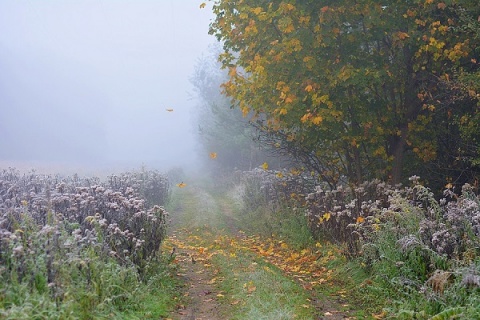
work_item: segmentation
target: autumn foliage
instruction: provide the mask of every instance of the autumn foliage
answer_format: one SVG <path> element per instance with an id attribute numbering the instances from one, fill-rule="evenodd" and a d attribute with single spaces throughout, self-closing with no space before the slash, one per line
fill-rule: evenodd
<path id="1" fill-rule="evenodd" d="M 478 71 L 478 31 L 469 26 L 476 24 L 479 13 L 478 2 L 469 0 L 450 1 L 428 0 L 375 2 L 371 1 L 281 1 L 271 2 L 218 0 L 214 4 L 215 19 L 209 32 L 223 42 L 224 50 L 219 57 L 230 78 L 223 85 L 225 93 L 233 99 L 245 116 L 253 113 L 253 120 L 277 147 L 303 161 L 304 165 L 317 173 L 320 178 L 334 187 L 344 180 L 357 183 L 375 178 L 396 183 L 401 182 L 417 170 L 425 169 L 440 172 L 442 177 L 431 177 L 444 183 L 447 177 L 463 182 L 473 178 L 464 171 L 475 173 L 474 160 L 478 158 L 478 141 L 475 149 L 458 128 L 471 126 L 478 113 L 476 106 L 479 97 L 474 87 L 462 85 L 461 75 Z"/>

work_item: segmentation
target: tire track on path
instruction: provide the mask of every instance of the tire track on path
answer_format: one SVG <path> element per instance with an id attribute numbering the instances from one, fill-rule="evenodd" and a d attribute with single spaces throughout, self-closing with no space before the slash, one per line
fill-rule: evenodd
<path id="1" fill-rule="evenodd" d="M 168 239 L 169 244 L 175 248 L 176 256 L 175 261 L 179 266 L 178 276 L 182 278 L 185 285 L 184 292 L 185 304 L 180 304 L 172 319 L 183 320 L 215 320 L 226 319 L 219 314 L 221 314 L 221 307 L 218 300 L 222 295 L 216 288 L 214 279 L 218 271 L 214 269 L 207 259 L 202 255 L 203 251 L 198 248 L 187 245 L 176 235 L 181 231 L 176 231 Z"/>

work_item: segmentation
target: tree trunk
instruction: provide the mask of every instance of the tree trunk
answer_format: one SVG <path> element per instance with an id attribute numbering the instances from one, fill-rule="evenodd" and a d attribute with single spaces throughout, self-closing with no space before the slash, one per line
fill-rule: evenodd
<path id="1" fill-rule="evenodd" d="M 406 145 L 407 127 L 401 127 L 400 130 L 400 136 L 396 136 L 393 138 L 392 149 L 392 154 L 393 158 L 391 174 L 390 178 L 392 186 L 397 184 L 401 183 L 402 177 L 405 148 Z"/>

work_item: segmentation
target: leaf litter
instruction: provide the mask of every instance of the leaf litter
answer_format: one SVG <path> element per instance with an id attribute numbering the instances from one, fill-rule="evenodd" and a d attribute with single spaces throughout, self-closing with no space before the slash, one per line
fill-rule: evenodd
<path id="1" fill-rule="evenodd" d="M 220 272 L 212 260 L 216 255 L 221 255 L 229 259 L 233 274 L 241 266 L 235 265 L 235 258 L 238 252 L 251 252 L 268 264 L 260 266 L 267 272 L 275 272 L 273 268 L 278 268 L 285 275 L 299 283 L 310 296 L 307 302 L 299 307 L 307 309 L 311 308 L 316 309 L 317 319 L 356 319 L 349 314 L 350 305 L 342 301 L 345 296 L 342 292 L 336 292 L 335 297 L 318 296 L 316 289 L 320 286 L 332 286 L 336 282 L 334 270 L 327 268 L 328 263 L 340 256 L 338 249 L 325 250 L 321 243 L 317 243 L 314 248 L 299 250 L 293 247 L 283 240 L 273 237 L 262 237 L 254 235 L 248 235 L 238 229 L 233 220 L 232 213 L 220 203 L 222 214 L 229 222 L 226 231 L 212 231 L 208 225 L 186 228 L 179 225 L 164 243 L 164 249 L 169 251 L 175 248 L 177 252 L 174 262 L 178 264 L 181 271 L 179 275 L 186 280 L 187 286 L 185 296 L 187 301 L 185 305 L 179 304 L 177 313 L 172 319 L 212 319 L 228 319 L 229 306 L 242 305 L 246 302 L 231 296 L 219 289 L 223 279 L 219 274 Z M 257 288 L 254 282 L 244 284 L 247 295 L 254 294 Z M 258 266 L 256 262 L 252 262 L 247 271 L 254 271 Z M 380 319 L 384 316 L 372 315 L 376 319 Z"/>
<path id="2" fill-rule="evenodd" d="M 218 292 L 218 286 L 223 279 L 218 276 L 218 272 L 211 260 L 215 255 L 221 255 L 232 258 L 239 251 L 251 252 L 273 266 L 264 265 L 263 269 L 268 272 L 275 272 L 271 269 L 277 267 L 286 275 L 300 283 L 304 289 L 311 293 L 310 304 L 302 304 L 302 308 L 314 308 L 326 319 L 349 319 L 348 311 L 342 311 L 338 309 L 348 309 L 348 304 L 341 304 L 316 297 L 315 287 L 322 285 L 331 285 L 334 275 L 334 271 L 324 267 L 328 262 L 336 258 L 339 252 L 332 250 L 327 252 L 320 250 L 321 245 L 317 244 L 316 249 L 308 249 L 298 250 L 288 245 L 285 241 L 272 238 L 263 238 L 259 236 L 251 236 L 239 231 L 235 237 L 223 234 L 219 234 L 211 238 L 212 233 L 207 237 L 199 237 L 187 229 L 178 229 L 166 242 L 166 246 L 171 248 L 176 247 L 179 253 L 175 262 L 179 264 L 182 269 L 197 265 L 196 276 L 192 278 L 192 271 L 186 271 L 186 278 L 197 283 L 191 284 L 187 294 L 191 299 L 201 295 L 201 290 L 208 290 L 209 298 L 201 301 L 205 310 L 201 310 L 195 305 L 189 310 L 186 306 L 178 312 L 182 315 L 188 314 L 191 318 L 185 317 L 179 319 L 206 319 L 201 316 L 212 311 L 218 314 L 226 311 L 222 304 L 227 302 L 222 300 L 225 296 L 225 292 Z M 249 282 L 242 285 L 248 294 L 254 293 L 257 289 L 255 283 Z M 228 304 L 235 305 L 241 303 L 241 300 L 233 300 Z M 208 319 L 221 319 L 209 314 Z M 254 261 L 250 267 L 255 268 L 259 266 Z M 337 292 L 339 298 L 344 297 L 343 292 Z M 198 317 L 192 317 L 195 313 Z M 233 271 L 236 266 L 232 265 Z M 195 261 L 194 265 L 191 261 Z"/>

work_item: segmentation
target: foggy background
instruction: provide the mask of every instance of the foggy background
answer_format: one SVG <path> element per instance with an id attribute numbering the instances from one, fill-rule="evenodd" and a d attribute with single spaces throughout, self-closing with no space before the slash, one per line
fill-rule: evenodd
<path id="1" fill-rule="evenodd" d="M 1 0 L 0 5 L 0 167 L 13 164 L 35 166 L 50 165 L 89 168 L 137 168 L 142 165 L 162 169 L 174 166 L 189 166 L 197 161 L 196 142 L 192 117 L 196 103 L 191 97 L 192 87 L 190 80 L 197 60 L 215 40 L 208 32 L 208 25 L 213 16 L 209 7 L 200 10 L 201 1 L 191 0 L 133 1 L 104 0 L 44 1 Z"/>

